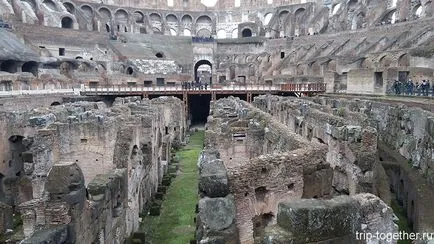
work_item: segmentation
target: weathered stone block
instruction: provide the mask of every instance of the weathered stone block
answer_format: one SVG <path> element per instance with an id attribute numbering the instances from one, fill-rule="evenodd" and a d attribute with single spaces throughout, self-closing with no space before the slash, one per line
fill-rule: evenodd
<path id="1" fill-rule="evenodd" d="M 233 196 L 229 195 L 224 198 L 208 198 L 206 197 L 199 200 L 199 216 L 202 224 L 212 230 L 223 230 L 227 228 L 234 222 L 236 209 Z"/>
<path id="2" fill-rule="evenodd" d="M 199 169 L 200 173 L 199 186 L 199 191 L 206 196 L 211 197 L 223 197 L 229 194 L 228 178 L 225 166 L 222 160 L 215 159 L 215 160 L 206 161 L 202 160 Z"/>
<path id="3" fill-rule="evenodd" d="M 330 239 L 338 237 L 343 237 L 355 233 L 360 224 L 360 220 L 358 203 L 353 199 L 347 196 L 341 196 L 328 200 L 304 199 L 288 202 L 280 203 L 277 221 L 280 227 L 294 234 L 294 239 L 298 242 L 313 242 Z"/>

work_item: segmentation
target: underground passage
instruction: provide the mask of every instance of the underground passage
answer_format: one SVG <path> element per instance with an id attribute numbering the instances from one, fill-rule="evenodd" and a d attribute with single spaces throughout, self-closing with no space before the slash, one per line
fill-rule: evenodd
<path id="1" fill-rule="evenodd" d="M 125 1 L 0 0 L 0 230 L 0 243 L 122 244 L 246 244 L 403 243 L 428 244 L 430 240 L 411 240 L 405 236 L 391 241 L 363 238 L 377 234 L 411 234 L 434 233 L 434 110 L 434 4 L 429 0 L 308 0 L 275 1 L 271 0 L 209 0 Z"/>

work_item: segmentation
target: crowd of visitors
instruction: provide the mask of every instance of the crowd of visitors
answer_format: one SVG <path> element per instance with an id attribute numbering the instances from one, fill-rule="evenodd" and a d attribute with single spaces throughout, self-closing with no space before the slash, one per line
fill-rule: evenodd
<path id="1" fill-rule="evenodd" d="M 404 82 L 397 80 L 395 80 L 392 87 L 395 94 L 398 95 L 407 95 L 414 96 L 412 95 L 421 96 L 433 96 L 434 98 L 434 84 L 430 84 L 430 80 L 423 80 L 419 83 L 420 82 L 413 82 L 410 78 L 409 80 Z"/>
<path id="2" fill-rule="evenodd" d="M 187 90 L 207 90 L 209 85 L 208 82 L 194 81 L 190 81 L 192 82 L 185 81 L 187 82 L 182 82 L 182 89 Z"/>

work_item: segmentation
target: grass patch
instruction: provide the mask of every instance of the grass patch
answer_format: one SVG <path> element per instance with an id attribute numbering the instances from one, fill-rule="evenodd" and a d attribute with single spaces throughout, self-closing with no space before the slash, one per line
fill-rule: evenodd
<path id="1" fill-rule="evenodd" d="M 147 233 L 151 243 L 160 244 L 185 244 L 190 242 L 194 237 L 195 228 L 194 217 L 196 216 L 195 207 L 198 201 L 198 174 L 197 163 L 198 157 L 203 147 L 204 131 L 197 131 L 190 138 L 190 142 L 176 153 L 176 157 L 179 161 L 180 172 L 172 182 L 168 189 L 162 204 L 160 216 L 146 216 L 143 222 L 141 229 Z"/>
<path id="2" fill-rule="evenodd" d="M 399 219 L 399 222 L 397 223 L 399 228 L 399 231 L 408 232 L 406 233 L 411 233 L 413 232 L 410 227 L 409 227 L 406 213 L 403 208 L 399 205 L 395 197 L 392 197 L 391 206 L 395 214 Z M 412 243 L 411 240 L 398 240 L 398 244 L 410 244 Z"/>

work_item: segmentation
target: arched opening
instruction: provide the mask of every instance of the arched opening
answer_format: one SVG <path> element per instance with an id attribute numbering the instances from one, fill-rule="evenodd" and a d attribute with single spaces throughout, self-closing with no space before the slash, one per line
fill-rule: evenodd
<path id="1" fill-rule="evenodd" d="M 38 74 L 38 64 L 36 62 L 32 61 L 28 62 L 27 62 L 23 64 L 22 68 L 22 72 L 27 72 L 31 73 L 35 76 L 39 75 Z"/>
<path id="2" fill-rule="evenodd" d="M 90 6 L 86 5 L 82 5 L 80 9 L 82 10 L 85 15 L 85 16 L 90 17 L 94 16 L 93 15 L 93 10 Z"/>
<path id="3" fill-rule="evenodd" d="M 8 60 L 3 62 L 2 62 L 0 66 L 0 71 L 3 71 L 11 73 L 16 73 L 18 70 L 18 62 L 17 62 L 13 60 Z"/>
<path id="4" fill-rule="evenodd" d="M 402 67 L 405 66 L 409 66 L 410 64 L 410 62 L 408 54 L 403 54 L 403 55 L 399 57 L 398 62 L 398 66 Z"/>
<path id="5" fill-rule="evenodd" d="M 177 36 L 177 32 L 174 28 L 170 28 L 170 35 L 173 36 Z"/>
<path id="6" fill-rule="evenodd" d="M 68 2 L 64 2 L 63 4 L 65 8 L 67 11 L 68 12 L 72 14 L 74 14 L 75 10 L 75 8 L 73 4 Z"/>
<path id="7" fill-rule="evenodd" d="M 196 36 L 203 37 L 210 37 L 213 23 L 211 18 L 210 17 L 206 15 L 201 15 L 196 21 L 197 28 L 198 30 L 196 34 Z"/>
<path id="8" fill-rule="evenodd" d="M 247 28 L 243 30 L 242 33 L 242 37 L 252 37 L 252 31 L 248 28 Z"/>
<path id="9" fill-rule="evenodd" d="M 132 73 L 134 72 L 132 67 L 128 67 L 126 70 L 126 74 L 130 75 L 134 74 Z"/>
<path id="10" fill-rule="evenodd" d="M 222 29 L 220 30 L 218 30 L 217 35 L 218 40 L 219 39 L 223 39 L 226 38 L 226 31 Z"/>
<path id="11" fill-rule="evenodd" d="M 144 23 L 144 14 L 138 11 L 137 11 L 135 12 L 134 13 L 134 18 L 136 23 Z"/>
<path id="12" fill-rule="evenodd" d="M 416 18 L 421 18 L 421 16 L 422 18 L 423 8 L 421 4 L 419 4 L 415 6 L 414 9 L 414 14 Z"/>
<path id="13" fill-rule="evenodd" d="M 50 106 L 59 106 L 60 104 L 60 102 L 56 102 L 58 101 L 51 103 Z"/>
<path id="14" fill-rule="evenodd" d="M 73 27 L 73 20 L 69 17 L 63 17 L 61 20 L 61 28 L 70 29 L 74 28 Z"/>
<path id="15" fill-rule="evenodd" d="M 236 29 L 232 30 L 232 32 L 231 37 L 234 38 L 238 38 L 238 29 Z"/>
<path id="16" fill-rule="evenodd" d="M 211 84 L 212 71 L 212 65 L 210 61 L 206 60 L 201 60 L 197 62 L 194 67 L 194 76 L 196 81 L 206 82 L 209 84 Z"/>
<path id="17" fill-rule="evenodd" d="M 105 24 L 106 30 L 108 32 L 110 32 L 110 26 L 107 24 Z"/>
<path id="18" fill-rule="evenodd" d="M 342 5 L 343 4 L 339 3 L 335 5 L 332 9 L 332 16 L 337 14 L 340 9 Z"/>
<path id="19" fill-rule="evenodd" d="M 273 14 L 271 13 L 267 13 L 264 17 L 263 25 L 264 23 L 264 25 L 268 25 L 270 21 L 273 16 Z"/>
<path id="20" fill-rule="evenodd" d="M 57 11 L 57 8 L 54 2 L 50 0 L 44 0 L 43 3 L 45 5 L 52 10 Z"/>
<path id="21" fill-rule="evenodd" d="M 158 58 L 164 58 L 164 54 L 162 52 L 158 52 L 154 55 Z"/>
<path id="22" fill-rule="evenodd" d="M 394 24 L 396 22 L 397 18 L 396 9 L 390 11 L 385 14 L 381 21 L 381 24 Z"/>
<path id="23" fill-rule="evenodd" d="M 107 20 L 111 19 L 112 15 L 111 17 L 111 11 L 108 9 L 104 7 L 103 7 L 99 9 L 98 12 L 103 19 Z"/>
<path id="24" fill-rule="evenodd" d="M 191 36 L 191 31 L 188 29 L 184 29 L 183 34 L 185 36 Z"/>
<path id="25" fill-rule="evenodd" d="M 210 37 L 211 35 L 211 31 L 207 29 L 203 28 L 204 29 L 201 29 L 198 31 L 196 36 L 201 37 Z"/>

